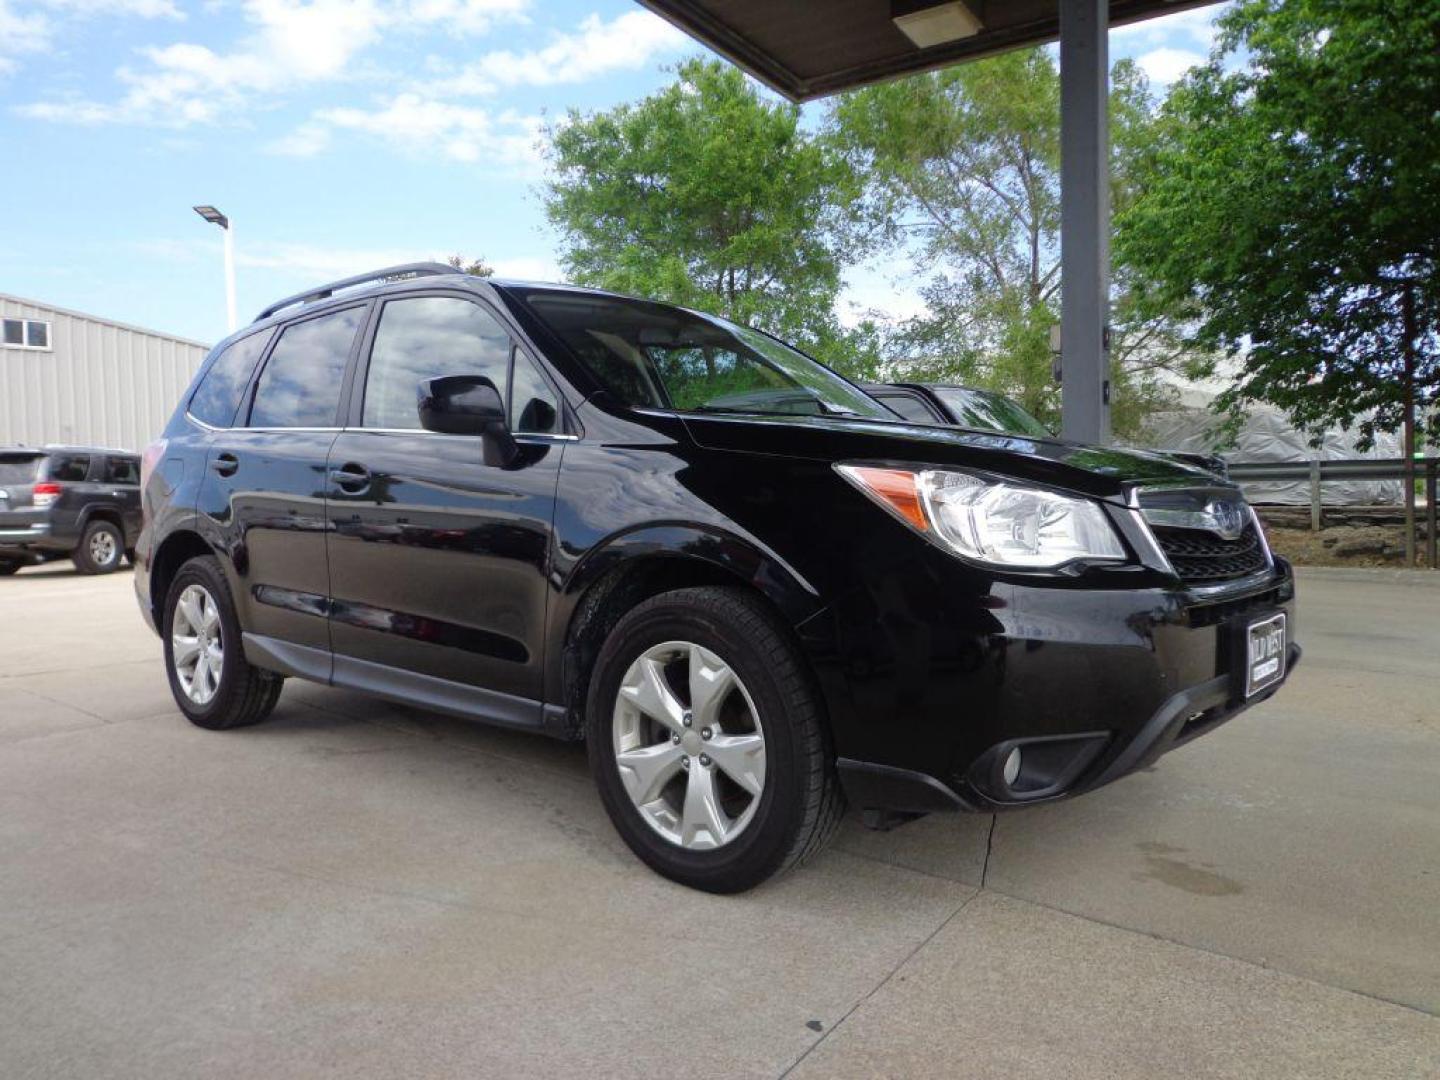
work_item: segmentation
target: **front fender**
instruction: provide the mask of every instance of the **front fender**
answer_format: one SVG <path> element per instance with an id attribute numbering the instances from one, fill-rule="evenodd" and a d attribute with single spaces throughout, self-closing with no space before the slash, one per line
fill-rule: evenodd
<path id="1" fill-rule="evenodd" d="M 616 533 L 593 545 L 557 583 L 557 590 L 552 599 L 547 646 L 546 699 L 556 705 L 567 700 L 565 656 L 577 611 L 600 584 L 620 580 L 627 568 L 658 570 L 678 584 L 725 581 L 761 592 L 791 628 L 799 627 L 824 608 L 816 589 L 797 570 L 753 540 L 718 527 L 692 522 L 657 522 Z"/>

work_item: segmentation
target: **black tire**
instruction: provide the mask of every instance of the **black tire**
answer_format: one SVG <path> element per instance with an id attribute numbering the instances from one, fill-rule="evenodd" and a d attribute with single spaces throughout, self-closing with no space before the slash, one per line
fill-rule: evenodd
<path id="1" fill-rule="evenodd" d="M 659 874 L 694 888 L 717 893 L 738 893 L 790 868 L 819 850 L 837 830 L 845 804 L 835 773 L 818 694 L 805 661 L 780 622 L 758 599 L 737 588 L 685 588 L 649 599 L 620 618 L 598 656 L 588 692 L 586 729 L 590 762 L 603 803 L 618 832 L 635 854 Z M 651 828 L 625 790 L 616 762 L 613 723 L 616 700 L 627 669 L 646 649 L 670 641 L 692 642 L 718 655 L 737 674 L 753 701 L 765 738 L 766 776 L 753 817 L 738 837 L 710 850 L 688 850 Z"/>
<path id="2" fill-rule="evenodd" d="M 0 577 L 13 575 L 19 571 L 25 564 L 19 561 L 13 560 L 0 560 Z"/>
<path id="3" fill-rule="evenodd" d="M 230 588 L 217 560 L 210 555 L 191 559 L 182 566 L 171 583 L 164 608 L 162 638 L 166 671 L 173 697 L 182 712 L 194 725 L 211 730 L 226 730 L 255 724 L 265 719 L 274 709 L 283 688 L 283 676 L 252 666 L 245 660 L 241 644 L 241 633 Z M 214 599 L 219 617 L 223 658 L 221 674 L 213 697 L 203 705 L 191 700 L 180 683 L 173 654 L 173 632 L 176 609 L 182 594 L 190 585 L 200 585 Z"/>
<path id="4" fill-rule="evenodd" d="M 82 534 L 81 541 L 72 554 L 72 559 L 79 573 L 91 575 L 112 573 L 120 567 L 124 552 L 124 540 L 120 529 L 110 521 L 98 520 L 89 523 Z M 109 557 L 97 558 L 91 547 L 102 538 L 109 541 Z"/>

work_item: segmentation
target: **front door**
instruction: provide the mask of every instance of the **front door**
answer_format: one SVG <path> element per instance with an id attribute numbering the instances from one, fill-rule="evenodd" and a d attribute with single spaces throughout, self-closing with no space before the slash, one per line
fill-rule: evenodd
<path id="1" fill-rule="evenodd" d="M 484 303 L 457 294 L 390 298 L 381 309 L 352 422 L 330 448 L 328 501 L 331 632 L 337 683 L 360 685 L 523 725 L 540 723 L 548 557 L 557 480 L 564 443 L 558 397 L 536 363 L 515 347 L 507 330 Z M 488 376 L 509 403 L 510 425 L 523 447 L 520 459 L 506 467 L 485 465 L 480 437 L 441 435 L 420 429 L 416 389 L 423 378 L 462 374 Z"/>

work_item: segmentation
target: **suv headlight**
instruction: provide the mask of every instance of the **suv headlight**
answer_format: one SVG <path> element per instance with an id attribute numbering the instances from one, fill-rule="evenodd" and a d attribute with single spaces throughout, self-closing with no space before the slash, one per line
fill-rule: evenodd
<path id="1" fill-rule="evenodd" d="M 953 470 L 841 464 L 834 468 L 858 489 L 910 527 L 962 557 L 989 565 L 1022 569 L 1054 569 L 1076 560 L 1125 561 L 1125 550 L 1102 508 L 1092 500 Z"/>

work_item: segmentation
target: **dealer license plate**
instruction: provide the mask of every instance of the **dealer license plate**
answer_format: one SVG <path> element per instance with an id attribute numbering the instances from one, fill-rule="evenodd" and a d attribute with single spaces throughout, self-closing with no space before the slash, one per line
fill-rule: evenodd
<path id="1" fill-rule="evenodd" d="M 1248 698 L 1280 681 L 1285 676 L 1287 648 L 1287 622 L 1285 613 L 1279 613 L 1248 625 L 1247 634 L 1247 652 L 1245 696 Z"/>

